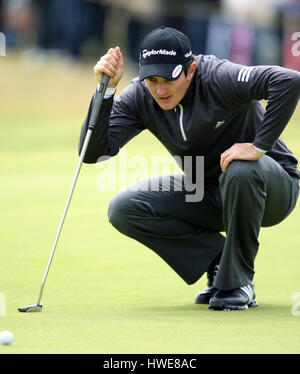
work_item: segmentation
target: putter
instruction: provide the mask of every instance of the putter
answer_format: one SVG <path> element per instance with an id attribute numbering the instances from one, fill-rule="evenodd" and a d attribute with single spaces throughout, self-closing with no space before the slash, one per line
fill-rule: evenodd
<path id="1" fill-rule="evenodd" d="M 48 262 L 42 281 L 37 301 L 37 303 L 32 305 L 17 308 L 18 312 L 41 312 L 43 306 L 40 304 L 43 292 L 44 287 L 49 270 L 55 251 L 62 229 L 75 187 L 80 171 L 86 151 L 92 132 L 96 125 L 96 121 L 101 108 L 102 103 L 103 99 L 109 80 L 109 76 L 103 73 L 102 81 L 99 88 L 98 92 L 95 94 L 93 107 L 89 123 L 88 130 L 86 134 L 83 146 L 80 155 L 76 170 L 69 193 L 67 200 L 60 223 Z"/>

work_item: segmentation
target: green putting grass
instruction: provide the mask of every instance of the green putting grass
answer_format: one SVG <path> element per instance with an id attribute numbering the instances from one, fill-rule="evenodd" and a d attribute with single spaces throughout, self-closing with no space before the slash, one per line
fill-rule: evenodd
<path id="1" fill-rule="evenodd" d="M 208 311 L 208 306 L 194 305 L 194 297 L 206 284 L 204 277 L 194 285 L 188 286 L 155 254 L 138 243 L 118 233 L 107 221 L 107 206 L 115 191 L 100 192 L 95 185 L 100 171 L 95 165 L 83 165 L 81 173 L 47 280 L 42 301 L 43 309 L 41 313 L 25 314 L 17 312 L 17 307 L 36 303 L 42 278 L 45 270 L 78 160 L 77 144 L 81 123 L 85 115 L 95 84 L 91 65 L 68 69 L 46 65 L 35 70 L 22 60 L 22 55 L 16 54 L 0 59 L 1 98 L 0 228 L 0 291 L 6 298 L 6 316 L 0 316 L 0 330 L 11 330 L 16 338 L 10 346 L 0 345 L 0 354 L 85 353 L 238 353 L 300 353 L 300 315 L 300 306 L 294 305 L 300 298 L 292 301 L 292 296 L 300 290 L 299 270 L 300 266 L 300 206 L 279 226 L 260 230 L 260 249 L 256 261 L 255 283 L 259 307 L 245 311 L 219 312 Z M 128 156 L 168 155 L 153 137 L 145 132 L 126 146 Z M 300 116 L 297 112 L 282 135 L 289 147 L 300 159 Z"/>

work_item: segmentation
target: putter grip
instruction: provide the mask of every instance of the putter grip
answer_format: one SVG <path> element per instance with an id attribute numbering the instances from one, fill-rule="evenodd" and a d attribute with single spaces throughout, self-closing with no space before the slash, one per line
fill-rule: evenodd
<path id="1" fill-rule="evenodd" d="M 92 130 L 95 128 L 97 119 L 99 114 L 104 96 L 109 80 L 110 79 L 108 75 L 104 74 L 103 75 L 102 80 L 100 84 L 99 90 L 96 93 L 94 98 L 94 102 L 92 112 L 90 118 L 88 129 Z"/>

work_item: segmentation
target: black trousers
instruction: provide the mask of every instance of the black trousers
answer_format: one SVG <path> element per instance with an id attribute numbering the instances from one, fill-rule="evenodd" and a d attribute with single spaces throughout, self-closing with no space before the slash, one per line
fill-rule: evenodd
<path id="1" fill-rule="evenodd" d="M 258 238 L 261 227 L 276 225 L 286 218 L 295 207 L 299 192 L 299 178 L 290 176 L 275 160 L 264 154 L 258 161 L 233 161 L 219 179 L 219 185 L 204 185 L 204 194 L 201 201 L 187 202 L 185 197 L 189 192 L 182 188 L 184 180 L 183 175 L 160 176 L 142 181 L 117 194 L 110 202 L 108 213 L 109 220 L 116 229 L 153 250 L 188 284 L 193 284 L 203 275 L 216 257 L 222 254 L 218 274 L 213 285 L 219 289 L 226 290 L 237 288 L 251 283 L 254 276 L 254 263 L 259 245 Z"/>

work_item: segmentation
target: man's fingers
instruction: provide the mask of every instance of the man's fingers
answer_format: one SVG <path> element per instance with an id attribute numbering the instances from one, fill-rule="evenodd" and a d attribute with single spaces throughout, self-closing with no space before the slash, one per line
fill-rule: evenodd
<path id="1" fill-rule="evenodd" d="M 110 55 L 112 59 L 110 61 L 116 65 L 123 64 L 123 59 L 122 54 L 119 47 L 115 47 L 117 48 L 110 48 L 107 53 L 107 58 L 110 59 Z"/>
<path id="2" fill-rule="evenodd" d="M 97 80 L 101 83 L 102 75 L 103 73 L 107 74 L 110 78 L 109 82 L 108 87 L 116 87 L 121 78 L 123 73 L 124 65 L 122 54 L 119 47 L 114 48 L 110 48 L 105 55 L 101 57 L 94 67 L 94 72 Z"/>
<path id="3" fill-rule="evenodd" d="M 100 64 L 100 66 L 104 68 L 108 71 L 110 72 L 110 76 L 116 74 L 117 70 L 117 66 L 112 62 L 108 60 L 103 60 Z"/>
<path id="4" fill-rule="evenodd" d="M 119 54 L 117 53 L 116 49 L 112 48 L 110 48 L 105 56 L 107 56 L 107 58 L 111 58 L 112 61 L 117 64 L 119 62 L 120 58 Z"/>
<path id="5" fill-rule="evenodd" d="M 235 158 L 233 152 L 232 154 L 228 151 L 226 151 L 221 154 L 220 163 L 220 165 L 222 172 L 225 172 L 226 169 L 232 160 L 236 159 Z"/>
<path id="6" fill-rule="evenodd" d="M 111 77 L 113 76 L 113 72 L 107 67 L 102 64 L 98 63 L 94 66 L 94 72 L 99 79 L 100 81 L 103 73 L 104 73 Z"/>
<path id="7" fill-rule="evenodd" d="M 102 57 L 100 61 L 101 62 L 106 66 L 108 66 L 110 65 L 116 68 L 117 67 L 119 62 L 118 59 L 119 59 L 116 55 L 108 53 Z"/>
<path id="8" fill-rule="evenodd" d="M 120 64 L 123 64 L 122 55 L 120 51 L 119 47 L 114 48 L 110 48 L 105 55 L 101 57 L 101 58 L 97 63 L 94 68 L 95 73 L 96 72 L 105 73 L 112 77 L 113 75 L 117 73 L 118 68 Z"/>
<path id="9" fill-rule="evenodd" d="M 118 69 L 123 69 L 124 67 L 124 63 L 122 54 L 119 47 L 117 47 L 113 50 L 112 54 L 113 52 L 113 57 L 114 57 L 118 67 Z"/>
<path id="10" fill-rule="evenodd" d="M 111 77 L 115 75 L 117 72 L 117 70 L 118 64 L 113 55 L 107 54 L 101 58 L 94 67 L 94 72 L 97 74 L 101 73 L 105 73 Z"/>
<path id="11" fill-rule="evenodd" d="M 227 153 L 226 151 L 222 153 L 220 157 L 220 166 L 223 171 L 223 169 L 224 163 L 227 156 L 228 156 L 228 151 Z"/>
<path id="12" fill-rule="evenodd" d="M 220 157 L 220 165 L 222 172 L 224 172 L 230 163 L 234 160 L 242 160 L 255 161 L 262 157 L 263 153 L 260 152 L 255 149 L 252 143 L 235 143 L 234 145 L 222 153 Z"/>
<path id="13" fill-rule="evenodd" d="M 120 62 L 123 64 L 123 56 L 119 47 L 117 47 L 116 46 L 115 51 L 118 57 Z"/>

